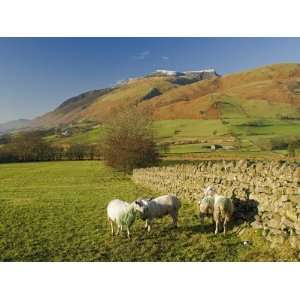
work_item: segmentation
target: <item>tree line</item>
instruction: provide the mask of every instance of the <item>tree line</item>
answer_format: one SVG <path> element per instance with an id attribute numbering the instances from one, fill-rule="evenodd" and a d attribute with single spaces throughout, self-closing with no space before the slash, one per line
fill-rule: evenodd
<path id="1" fill-rule="evenodd" d="M 113 111 L 113 117 L 106 121 L 104 127 L 105 134 L 99 140 L 99 144 L 95 145 L 76 144 L 66 147 L 50 144 L 45 138 L 45 132 L 41 131 L 25 132 L 19 133 L 14 136 L 4 136 L 0 137 L 0 163 L 15 162 L 23 162 L 46 161 L 67 160 L 102 159 L 110 166 L 118 170 L 129 173 L 135 168 L 150 166 L 157 164 L 160 159 L 160 152 L 154 136 L 152 113 L 150 109 L 140 108 L 135 104 L 133 104 L 128 107 L 119 107 Z"/>
<path id="2" fill-rule="evenodd" d="M 43 133 L 38 131 L 28 132 L 20 133 L 15 136 L 5 136 L 1 138 L 0 153 L 0 163 L 15 162 L 26 162 L 45 161 L 68 160 L 101 159 L 102 157 L 100 145 L 92 145 L 76 144 L 65 147 L 56 145 L 52 145 L 43 139 Z"/>

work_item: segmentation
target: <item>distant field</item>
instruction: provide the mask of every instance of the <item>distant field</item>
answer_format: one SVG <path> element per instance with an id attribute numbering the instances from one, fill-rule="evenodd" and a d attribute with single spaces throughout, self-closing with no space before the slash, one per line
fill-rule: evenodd
<path id="1" fill-rule="evenodd" d="M 111 170 L 99 162 L 81 161 L 78 162 L 65 162 L 6 164 L 0 165 L 0 261 L 256 261 L 297 260 L 295 254 L 291 249 L 283 247 L 279 250 L 270 249 L 259 233 L 255 233 L 252 229 L 248 229 L 240 236 L 230 231 L 227 237 L 214 235 L 212 226 L 209 222 L 202 226 L 199 225 L 196 206 L 185 201 L 180 213 L 179 229 L 170 229 L 171 220 L 167 218 L 157 221 L 149 235 L 145 232 L 142 221 L 138 220 L 133 226 L 132 239 L 128 241 L 124 235 L 112 239 L 106 217 L 106 205 L 112 198 L 119 198 L 131 201 L 140 196 L 154 194 L 133 184 L 129 177 Z M 242 240 L 250 240 L 254 243 L 249 246 L 243 245 Z"/>
<path id="2" fill-rule="evenodd" d="M 155 126 L 158 138 L 163 139 L 173 139 L 177 140 L 186 138 L 197 137 L 206 137 L 212 138 L 214 137 L 225 136 L 233 132 L 238 135 L 249 137 L 256 135 L 267 136 L 283 136 L 300 135 L 300 120 L 289 120 L 267 119 L 245 118 L 233 118 L 235 119 L 227 118 L 229 119 L 217 120 L 175 120 L 159 121 L 155 122 Z M 258 121 L 262 120 L 262 126 L 251 126 L 247 124 L 258 120 Z"/>
<path id="3" fill-rule="evenodd" d="M 184 145 L 175 145 L 171 146 L 169 151 L 168 154 L 178 154 L 195 153 L 206 153 L 211 151 L 208 149 L 203 148 L 203 145 L 201 144 L 186 144 Z"/>
<path id="4" fill-rule="evenodd" d="M 224 135 L 228 133 L 228 128 L 222 124 L 220 120 L 184 120 L 180 119 L 176 120 L 156 121 L 155 123 L 155 127 L 158 139 L 165 139 L 178 140 L 186 138 L 203 137 L 213 136 L 215 131 L 215 135 Z"/>
<path id="5" fill-rule="evenodd" d="M 47 140 L 52 143 L 59 145 L 60 144 L 71 144 L 69 145 L 76 144 L 91 144 L 100 143 L 98 142 L 102 140 L 101 139 L 103 133 L 103 129 L 101 127 L 93 129 L 92 129 L 85 132 L 80 132 L 70 136 L 65 137 L 54 135 L 47 137 Z"/>
<path id="6" fill-rule="evenodd" d="M 178 155 L 191 154 L 201 156 L 208 157 L 209 153 L 213 156 L 218 156 L 223 155 L 225 158 L 236 155 L 241 158 L 270 156 L 276 159 L 287 157 L 287 149 L 283 149 L 274 151 L 268 151 L 263 147 L 270 140 L 276 138 L 282 139 L 291 138 L 296 138 L 300 139 L 300 121 L 290 120 L 266 119 L 244 118 L 240 119 L 211 120 L 172 120 L 156 122 L 156 129 L 159 140 L 174 143 L 169 149 L 169 155 Z M 210 151 L 210 145 L 222 145 L 222 148 L 215 151 Z M 262 126 L 253 126 L 250 124 L 262 121 Z M 229 146 L 234 147 L 228 150 L 225 148 Z M 185 143 L 182 146 L 179 142 L 181 141 Z M 191 139 L 191 143 L 187 142 Z"/>
<path id="7" fill-rule="evenodd" d="M 268 152 L 269 156 L 278 159 L 286 158 L 288 153 L 287 149 L 276 149 L 276 151 L 272 151 L 266 147 L 270 140 L 275 138 L 284 139 L 300 138 L 300 120 L 261 119 L 251 118 L 227 118 L 219 120 L 190 120 L 184 119 L 157 121 L 154 124 L 154 131 L 156 138 L 159 143 L 170 143 L 170 148 L 163 154 L 168 156 L 196 154 L 207 157 L 209 152 L 213 156 L 222 154 L 226 157 L 236 155 L 241 158 L 253 157 L 258 153 L 259 157 L 263 156 Z M 83 126 L 79 132 L 73 133 L 66 137 L 55 135 L 47 136 L 46 140 L 54 144 L 60 145 L 85 144 L 100 144 L 103 134 L 103 127 L 99 127 L 87 130 Z M 211 145 L 220 145 L 222 148 L 215 151 L 210 150 Z M 253 126 L 257 122 L 259 126 Z"/>

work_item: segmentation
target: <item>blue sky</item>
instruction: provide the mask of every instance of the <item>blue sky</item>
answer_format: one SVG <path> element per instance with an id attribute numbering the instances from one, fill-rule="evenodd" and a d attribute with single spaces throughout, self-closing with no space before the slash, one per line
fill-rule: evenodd
<path id="1" fill-rule="evenodd" d="M 53 109 L 66 99 L 88 90 L 101 88 L 109 86 L 120 80 L 149 73 L 156 69 L 163 68 L 180 71 L 207 68 L 214 68 L 221 74 L 230 73 L 268 64 L 284 62 L 300 62 L 300 38 L 0 38 L 0 123 L 10 120 L 21 118 L 33 118 Z"/>

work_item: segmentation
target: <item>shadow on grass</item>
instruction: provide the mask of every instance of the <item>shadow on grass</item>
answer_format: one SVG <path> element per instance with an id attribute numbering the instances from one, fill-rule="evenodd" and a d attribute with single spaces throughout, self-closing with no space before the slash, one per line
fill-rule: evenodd
<path id="1" fill-rule="evenodd" d="M 203 234 L 214 234 L 215 230 L 215 223 L 208 223 L 204 224 L 200 224 L 188 226 L 184 226 L 178 229 L 182 232 L 189 232 L 193 234 L 198 234 L 196 233 Z M 237 224 L 233 222 L 229 222 L 227 225 L 227 231 L 226 235 L 230 235 L 233 229 Z M 218 234 L 223 234 L 223 227 L 221 223 L 220 225 Z"/>
<path id="2" fill-rule="evenodd" d="M 178 231 L 181 232 L 188 232 L 194 234 L 198 234 L 196 233 L 202 234 L 204 233 L 209 234 L 214 232 L 215 226 L 215 225 L 211 223 L 209 224 L 199 224 L 201 223 L 194 225 L 183 226 L 178 228 Z"/>
<path id="3" fill-rule="evenodd" d="M 233 198 L 234 210 L 233 218 L 235 225 L 240 225 L 245 222 L 250 223 L 254 221 L 255 221 L 255 217 L 258 213 L 258 201 L 251 199 L 241 200 L 237 198 Z"/>

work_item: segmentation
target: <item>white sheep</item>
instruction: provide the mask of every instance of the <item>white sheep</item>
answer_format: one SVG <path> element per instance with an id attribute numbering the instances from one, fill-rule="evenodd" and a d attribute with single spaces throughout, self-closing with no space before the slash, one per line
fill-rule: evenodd
<path id="1" fill-rule="evenodd" d="M 212 186 L 209 186 L 205 189 L 203 189 L 204 195 L 205 196 L 214 196 L 217 192 L 216 193 L 216 188 Z"/>
<path id="2" fill-rule="evenodd" d="M 211 216 L 213 221 L 214 201 L 214 195 L 216 194 L 216 190 L 213 186 L 209 186 L 205 189 L 203 189 L 204 197 L 204 198 L 198 201 L 199 208 L 200 214 L 200 220 L 202 224 L 204 221 L 204 217 L 207 216 Z"/>
<path id="3" fill-rule="evenodd" d="M 181 206 L 180 200 L 174 195 L 165 195 L 152 199 L 142 199 L 136 201 L 139 206 L 138 210 L 140 211 L 140 215 L 142 219 L 146 221 L 145 226 L 150 233 L 151 228 L 151 224 L 155 218 L 161 218 L 169 214 L 172 218 L 174 227 L 177 227 L 178 217 L 178 212 Z"/>
<path id="4" fill-rule="evenodd" d="M 198 201 L 199 208 L 200 214 L 199 213 L 200 218 L 200 222 L 203 223 L 204 221 L 205 216 L 211 216 L 213 221 L 214 219 L 213 220 L 214 204 L 214 197 L 212 196 L 204 196 L 204 198 Z"/>
<path id="5" fill-rule="evenodd" d="M 230 220 L 232 216 L 234 208 L 233 203 L 231 199 L 220 195 L 215 195 L 214 213 L 214 218 L 216 225 L 215 234 L 217 234 L 218 233 L 219 223 L 223 221 L 223 230 L 225 236 L 227 227 L 226 226 L 227 224 Z"/>
<path id="6" fill-rule="evenodd" d="M 234 208 L 233 203 L 231 199 L 217 194 L 214 187 L 209 186 L 208 188 L 204 190 L 204 198 L 199 202 L 200 212 L 200 218 L 202 222 L 205 215 L 213 215 L 213 219 L 216 224 L 215 234 L 217 234 L 219 229 L 219 224 L 223 221 L 223 228 L 224 236 L 226 233 L 226 225 L 230 220 L 232 216 Z"/>
<path id="7" fill-rule="evenodd" d="M 131 203 L 128 203 L 124 201 L 117 199 L 113 199 L 115 200 L 110 201 L 107 207 L 107 212 L 109 223 L 110 221 L 112 235 L 114 235 L 114 222 L 117 226 L 117 234 L 119 234 L 119 232 L 123 230 L 123 226 L 126 226 L 127 232 L 127 237 L 130 238 L 130 228 L 134 222 L 136 217 L 136 212 L 139 208 L 139 206 L 135 201 Z"/>

